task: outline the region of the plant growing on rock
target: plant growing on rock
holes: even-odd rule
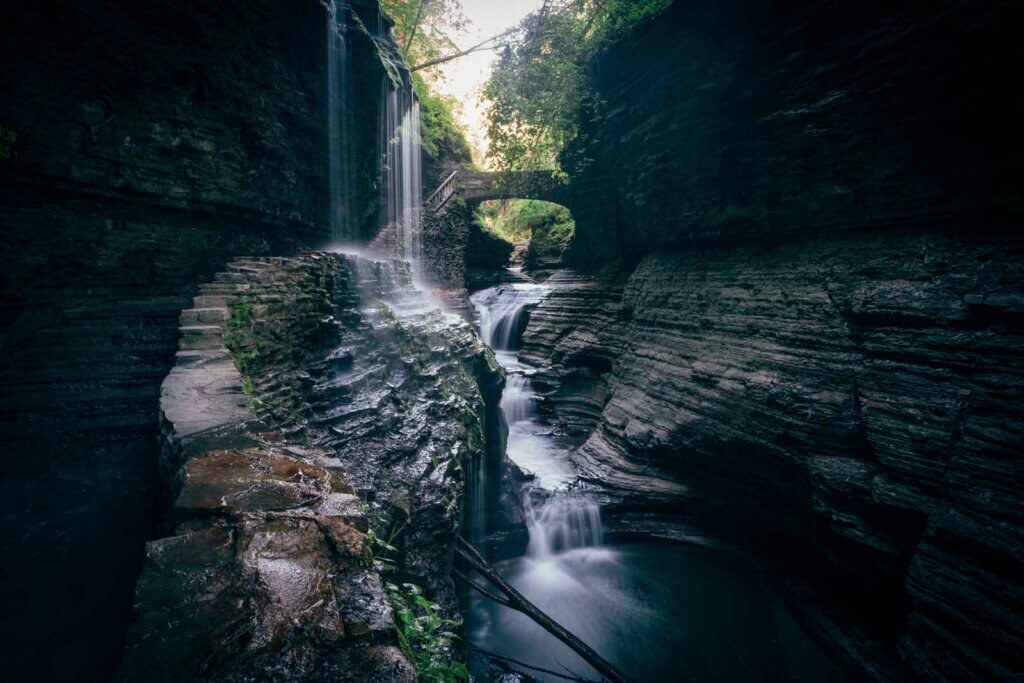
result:
[[[468,679],[469,671],[463,663],[449,659],[454,641],[459,637],[451,630],[459,626],[458,622],[443,617],[437,604],[424,596],[421,587],[411,583],[396,584],[386,583],[386,588],[395,613],[399,647],[414,664],[421,680],[451,683]]]
[[[451,659],[454,643],[460,637],[452,630],[459,627],[459,623],[444,616],[439,605],[425,596],[420,586],[407,582],[400,584],[388,582],[385,587],[394,612],[396,631],[400,649],[414,665],[421,680],[442,683],[454,683],[469,679],[469,671],[463,663]],[[397,556],[400,552],[398,547],[394,544],[404,527],[404,523],[392,525],[386,539],[371,529],[367,533],[369,555],[374,562],[379,562],[381,573],[392,573],[397,571]],[[377,523],[387,529],[387,520],[379,517]]]

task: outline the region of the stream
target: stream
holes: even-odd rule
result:
[[[534,475],[520,495],[530,540],[525,555],[493,562],[497,571],[529,600],[637,681],[846,681],[846,676],[801,629],[776,594],[766,588],[753,571],[730,559],[689,545],[654,542],[605,544],[600,509],[580,485],[569,448],[562,445],[540,413],[530,378],[535,369],[519,361],[518,352],[531,309],[544,299],[550,289],[526,280],[503,283],[472,295],[482,336],[508,375],[500,406],[508,426],[506,454],[519,468]],[[471,646],[536,668],[511,665],[539,681],[562,681],[575,677],[598,681],[602,677],[578,655],[525,616],[474,592],[465,595],[466,636]],[[501,504],[472,495],[471,507]],[[482,518],[483,509],[471,509],[470,517]],[[487,490],[484,482],[478,482],[476,491]]]

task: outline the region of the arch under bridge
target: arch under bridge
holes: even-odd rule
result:
[[[424,202],[424,208],[431,213],[440,213],[456,199],[461,199],[471,204],[477,204],[483,201],[501,199],[535,199],[564,204],[564,185],[550,171],[490,172],[458,170],[452,172]]]

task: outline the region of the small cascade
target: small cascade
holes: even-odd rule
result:
[[[528,556],[537,560],[544,560],[571,549],[602,546],[603,535],[600,508],[595,502],[575,492],[556,491],[538,506],[533,503],[530,496],[526,496],[527,523],[529,535]]]
[[[339,7],[335,0],[331,0],[327,5],[326,39],[327,43],[328,140],[329,178],[329,222],[333,241],[339,243],[351,243],[355,238],[353,199],[355,190],[352,172],[353,162],[351,146],[352,124],[352,90],[349,48],[347,37],[347,23],[344,19],[347,3]]]
[[[519,373],[510,373],[507,377],[504,391],[501,398],[500,405],[506,420],[509,425],[528,420],[536,414],[536,396],[532,390],[529,378]]]
[[[548,291],[546,287],[533,283],[511,283],[478,292],[471,297],[480,319],[481,338],[495,351],[513,351],[517,349],[526,326],[529,320],[529,310],[543,299]]]
[[[382,88],[382,101],[381,156],[382,164],[380,188],[382,225],[384,229],[393,231],[396,237],[398,255],[412,265],[414,274],[419,274],[422,254],[421,219],[422,193],[422,177],[419,103],[410,84],[397,89],[385,75]]]

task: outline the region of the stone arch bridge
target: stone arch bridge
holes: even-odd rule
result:
[[[470,171],[460,169],[452,172],[424,202],[424,209],[433,213],[440,213],[456,199],[461,199],[471,204],[477,204],[483,201],[501,199],[535,199],[564,204],[565,198],[565,185],[555,177],[553,173],[548,171],[495,172]]]

